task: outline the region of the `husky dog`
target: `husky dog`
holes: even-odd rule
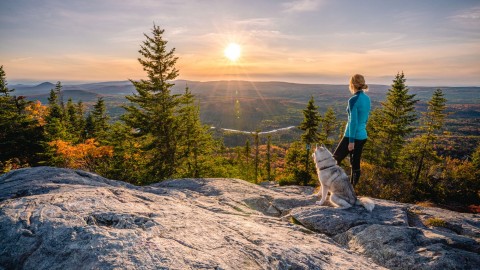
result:
[[[321,200],[316,202],[318,205],[323,205],[326,200],[328,192],[330,192],[330,201],[333,205],[342,209],[350,208],[354,205],[361,205],[371,212],[375,206],[373,201],[368,198],[357,198],[352,185],[349,181],[349,179],[345,172],[341,167],[337,165],[336,161],[331,153],[323,145],[319,147],[318,144],[312,156],[316,165],[318,177],[321,184],[321,190],[317,195],[321,194]]]

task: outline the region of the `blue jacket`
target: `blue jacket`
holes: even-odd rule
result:
[[[369,96],[362,91],[358,91],[349,99],[347,109],[348,116],[348,120],[345,131],[344,136],[349,138],[350,144],[356,140],[362,140],[367,139],[367,135],[366,126],[371,108],[371,104]]]

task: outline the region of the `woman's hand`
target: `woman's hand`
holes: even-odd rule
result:
[[[349,151],[353,151],[354,149],[354,143],[349,143],[348,145],[348,149]]]

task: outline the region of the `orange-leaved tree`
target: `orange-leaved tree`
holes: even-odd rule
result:
[[[59,165],[70,168],[78,169],[82,169],[90,171],[94,171],[96,166],[99,164],[102,159],[108,158],[113,156],[113,147],[109,146],[99,146],[99,143],[94,140],[96,139],[88,139],[83,143],[74,145],[70,142],[65,141],[61,140],[56,140],[49,142],[49,145],[54,148],[61,161]]]
[[[29,103],[25,108],[26,113],[29,119],[32,120],[36,120],[39,126],[44,126],[46,123],[45,117],[48,115],[48,107],[44,105],[39,101],[37,99],[37,101]]]

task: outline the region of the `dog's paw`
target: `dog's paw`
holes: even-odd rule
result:
[[[315,202],[316,205],[320,205],[320,206],[324,204],[324,202],[318,201]]]

